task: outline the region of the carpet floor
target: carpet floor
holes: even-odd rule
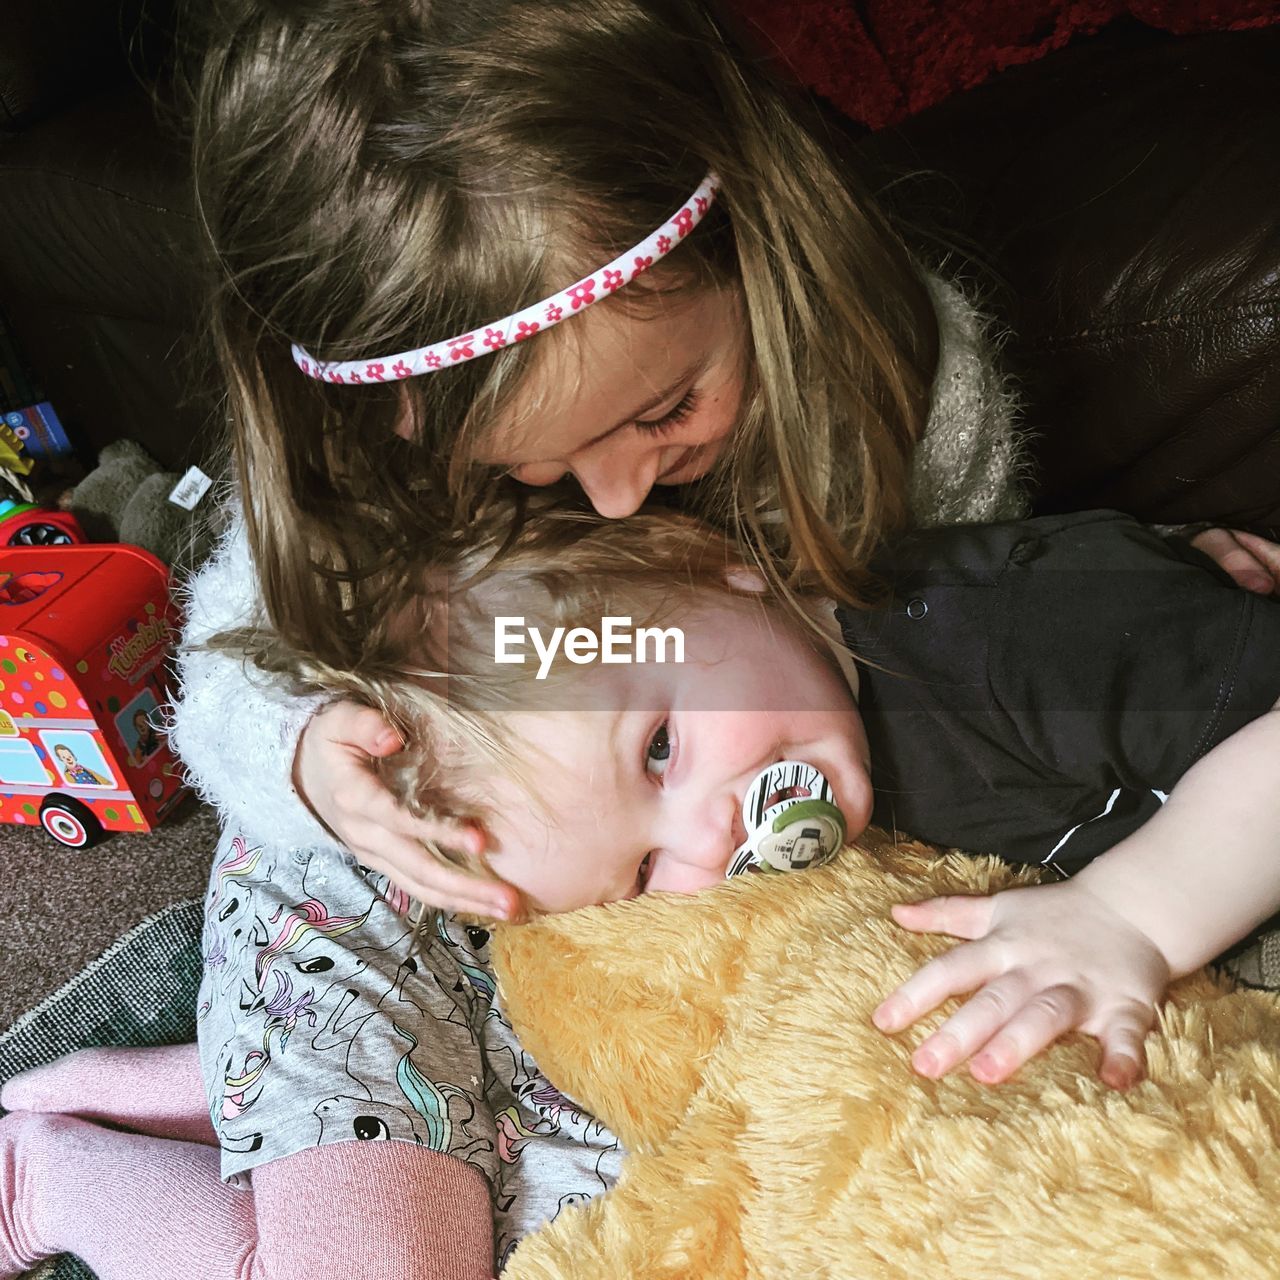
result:
[[[145,836],[114,835],[95,848],[77,852],[59,844],[40,831],[11,825],[0,826],[0,1028],[4,1028],[55,991],[118,938],[147,917],[173,903],[204,895],[218,829],[213,811],[191,799],[165,825]]]

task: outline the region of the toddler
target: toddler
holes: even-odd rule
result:
[[[722,537],[670,512],[614,522],[556,509],[532,517],[498,559],[472,552],[393,619],[386,645],[357,677],[302,665],[305,679],[370,702],[402,728],[410,747],[381,766],[392,791],[419,812],[475,819],[489,832],[488,870],[518,889],[529,911],[558,911],[659,890],[692,891],[720,883],[744,835],[739,811],[746,786],[775,761],[800,759],[823,771],[853,838],[869,821],[1075,875],[1056,884],[900,908],[901,923],[973,939],[923,969],[880,1007],[877,1024],[893,1032],[956,992],[983,988],[916,1051],[916,1069],[938,1075],[968,1056],[979,1079],[997,1080],[1074,1025],[1100,1039],[1102,1077],[1121,1086],[1140,1074],[1143,1040],[1167,981],[1211,958],[1280,906],[1280,800],[1273,780],[1280,758],[1280,605],[1236,589],[1192,549],[1109,513],[921,533],[880,558],[890,592],[876,610],[816,609],[812,623],[774,605]],[[146,1273],[144,1260],[185,1248],[180,1207],[229,1219],[228,1204],[269,1201],[273,1166],[346,1149],[352,1171],[372,1140],[454,1161],[460,1203],[480,1184],[492,1198],[498,1264],[524,1231],[611,1184],[621,1158],[615,1139],[541,1078],[507,1026],[486,960],[484,927],[436,916],[415,949],[401,899],[382,876],[325,853],[269,858],[234,837],[222,848],[208,895],[199,1051],[226,1180],[253,1179],[253,1195],[219,1183],[208,1163],[192,1162],[152,1212],[127,1180],[93,1182],[100,1222],[132,1224],[115,1235],[135,1252],[103,1277]],[[75,1140],[76,1166],[59,1181],[28,1173],[10,1216],[8,1273],[71,1240],[65,1223],[94,1159],[90,1132],[131,1142],[134,1166],[192,1145],[106,1132],[62,1115],[6,1119],[7,1168],[30,1171]],[[88,1111],[58,1063],[6,1088],[5,1106]],[[324,1243],[356,1233],[363,1206],[354,1175],[325,1211]],[[234,1275],[234,1257],[262,1254],[251,1212],[205,1274]],[[490,1262],[455,1214],[454,1274],[484,1274]],[[607,617],[633,637],[624,663],[596,642]]]

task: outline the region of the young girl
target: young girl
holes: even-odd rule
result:
[[[804,626],[761,596],[763,585],[704,527],[669,514],[608,523],[561,511],[525,524],[495,569],[476,556],[452,591],[413,601],[359,677],[303,667],[374,702],[405,728],[410,749],[383,765],[392,789],[416,811],[479,819],[490,833],[489,865],[537,911],[558,911],[659,890],[691,891],[721,883],[742,835],[737,818],[751,780],[783,757],[821,768],[855,838],[873,813],[940,840],[1080,873],[1062,884],[901,908],[903,924],[979,939],[932,962],[882,1005],[878,1024],[897,1031],[953,993],[984,987],[915,1052],[916,1070],[936,1076],[970,1055],[977,1078],[998,1081],[1063,1032],[1080,1025],[1102,1042],[1101,1076],[1115,1086],[1133,1083],[1165,984],[1216,955],[1280,905],[1275,768],[1280,756],[1280,603],[1259,601],[1131,521],[1105,513],[925,534],[880,559],[895,595],[879,609],[827,612],[832,649],[868,659],[852,674]],[[499,1262],[524,1231],[611,1184],[618,1172],[618,1144],[541,1077],[511,1036],[486,962],[484,932],[440,919],[415,955],[385,878],[320,850],[281,859],[236,841],[215,869],[208,898],[200,1049],[226,1176],[254,1171],[254,1196],[227,1190],[198,1142],[211,1140],[189,1056],[86,1053],[12,1081],[2,1102],[27,1112],[0,1122],[9,1215],[0,1239],[0,1277],[62,1246],[82,1251],[103,1279],[160,1272],[198,1247],[206,1275],[274,1274],[268,1237],[291,1219],[320,1240],[293,1238],[294,1265],[307,1274],[333,1274],[311,1251],[343,1250],[371,1196],[360,1181],[369,1149],[433,1154],[492,1187]],[[517,662],[494,638],[518,619],[531,637],[600,630],[604,618],[682,630],[683,661],[585,664],[567,641],[537,665]],[[486,1241],[465,1220],[466,1182],[454,1204],[420,1206],[463,1235],[422,1274],[484,1274]],[[323,1175],[291,1210],[272,1171],[292,1163]],[[401,1200],[387,1259],[420,1245],[425,1231]],[[353,1274],[389,1275],[366,1236]],[[345,1183],[319,1157],[345,1147],[351,1158]],[[122,1122],[146,1135],[109,1133],[86,1120]],[[90,1203],[96,1234],[77,1228]]]
[[[197,585],[190,632],[195,640],[265,617],[286,643],[343,668],[379,635],[381,601],[443,546],[499,476],[540,486],[570,475],[603,515],[633,512],[654,486],[676,486],[703,517],[739,532],[774,582],[810,577],[847,602],[865,594],[868,550],[893,526],[1002,519],[1022,512],[1012,395],[994,365],[994,341],[957,287],[920,269],[862,191],[839,134],[731,49],[708,10],[692,0],[555,0],[475,6],[335,0],[316,6],[221,0],[196,101],[197,188],[222,282],[210,328],[227,379],[247,533]],[[471,826],[413,820],[376,781],[368,761],[398,748],[398,735],[367,707],[283,695],[227,654],[196,651],[187,659],[174,739],[197,782],[234,828],[277,847],[343,845],[423,901],[503,916],[513,898],[425,855],[426,840],[478,854],[484,833]],[[234,740],[224,733],[230,707],[256,732]],[[1276,549],[1247,542],[1279,569]]]
[[[195,109],[196,187],[220,278],[209,327],[227,382],[245,527],[194,586],[173,743],[227,821],[218,864],[235,859],[237,836],[281,865],[299,850],[350,850],[419,900],[504,918],[516,908],[513,890],[428,856],[425,841],[478,856],[486,840],[477,824],[416,820],[375,779],[368,762],[395,750],[400,738],[373,710],[319,695],[297,698],[230,652],[201,646],[216,634],[268,624],[285,644],[339,669],[358,666],[385,641],[386,607],[428,564],[444,565],[495,486],[574,478],[602,515],[630,514],[655,485],[686,486],[691,507],[741,536],[775,584],[808,578],[850,603],[866,594],[869,549],[895,525],[1001,518],[1022,510],[1010,401],[978,314],[955,287],[922,271],[859,188],[835,131],[783,95],[728,46],[709,10],[689,0],[565,0],[445,5],[422,0],[220,0]],[[401,1144],[361,1144],[363,1202],[370,1217],[394,1214],[408,1184],[427,1186],[443,1166],[425,1145],[410,1161]],[[349,1177],[341,1151],[328,1147],[262,1165],[254,1181],[282,1191]],[[477,1221],[489,1211],[479,1174],[467,1183]]]

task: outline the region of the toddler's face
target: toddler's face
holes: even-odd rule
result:
[[[872,801],[866,738],[849,684],[791,620],[750,600],[712,599],[690,616],[672,619],[685,633],[685,663],[585,667],[582,682],[592,682],[593,709],[513,713],[510,720],[525,785],[503,777],[492,790],[497,817],[488,824],[495,849],[488,858],[494,873],[520,889],[531,907],[553,913],[655,891],[691,892],[722,882],[731,855],[745,837],[739,811],[746,788],[763,768],[786,758],[818,766],[829,780],[853,838],[869,821]]]

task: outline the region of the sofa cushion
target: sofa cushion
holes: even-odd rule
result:
[[[967,248],[977,281],[1010,331],[1006,360],[1021,383],[1039,476],[1038,509],[1049,512],[1108,506],[1164,523],[1210,518],[1267,531],[1280,527],[1280,229],[1274,211],[1280,172],[1280,29],[1169,40],[1140,32],[1085,42],[941,105],[867,143],[886,182],[914,172],[891,197],[919,223],[922,197],[941,240]]]

